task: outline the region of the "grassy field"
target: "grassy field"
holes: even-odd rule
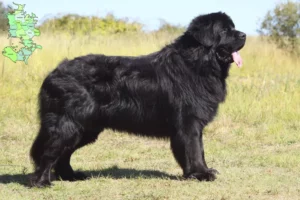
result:
[[[220,174],[215,182],[201,182],[181,179],[181,171],[171,154],[168,141],[137,137],[123,133],[108,131],[103,132],[96,143],[85,147],[75,153],[71,162],[74,167],[90,175],[91,179],[80,182],[71,182],[55,181],[53,187],[41,189],[27,187],[27,176],[33,170],[29,157],[29,150],[38,129],[37,110],[37,95],[41,84],[46,75],[65,57],[72,58],[76,56],[91,53],[102,53],[110,55],[140,55],[158,50],[175,37],[167,34],[158,36],[136,35],[90,38],[92,37],[76,38],[61,36],[42,35],[34,40],[43,46],[43,50],[36,50],[27,65],[20,63],[16,64],[0,55],[0,199],[11,199],[15,200],[26,199],[103,199],[121,200],[128,199],[168,199],[172,200],[183,199],[203,199],[220,200],[235,199],[239,200],[248,199],[289,199],[293,200],[300,199],[300,59],[292,58],[258,38],[249,38],[245,47],[241,52],[244,62],[243,68],[239,69],[233,64],[228,81],[228,96],[225,103],[221,105],[217,118],[205,130],[205,146],[208,165],[219,170]],[[0,50],[9,44],[5,36],[0,36]]]

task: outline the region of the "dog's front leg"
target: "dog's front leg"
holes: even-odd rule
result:
[[[183,129],[177,132],[175,136],[171,138],[171,146],[175,157],[177,161],[183,169],[184,177],[189,178],[195,178],[201,181],[205,180],[208,181],[212,181],[216,179],[217,170],[208,168],[205,161],[202,134],[202,129],[201,125],[197,119],[193,119],[188,121],[183,125]]]

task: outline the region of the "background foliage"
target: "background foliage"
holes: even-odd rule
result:
[[[101,35],[116,34],[137,32],[141,32],[143,25],[137,22],[130,22],[124,19],[117,19],[113,14],[109,14],[102,18],[94,16],[91,17],[81,16],[73,14],[69,14],[64,16],[60,18],[56,18],[47,20],[39,27],[42,32],[46,32],[53,31],[55,34],[60,33],[67,33],[73,35],[96,35],[100,34]]]
[[[273,10],[267,12],[267,13],[261,24],[260,29],[257,31],[262,35],[266,35],[269,41],[275,42],[279,48],[281,48],[293,54],[300,55],[300,1],[293,2],[288,0],[287,2],[278,4]]]

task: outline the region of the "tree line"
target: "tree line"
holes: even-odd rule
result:
[[[89,16],[82,16],[74,14],[69,14],[67,15],[46,20],[39,26],[39,30],[54,33],[62,33],[62,32],[74,35],[87,35],[96,34],[105,35],[140,32],[143,32],[143,24],[136,22],[131,22],[125,19],[119,19],[110,13],[104,17]],[[300,1],[289,1],[277,4],[274,9],[267,12],[259,27],[258,32],[261,36],[267,36],[266,38],[271,42],[275,43],[278,47],[283,49],[292,54],[300,55]],[[163,20],[162,19],[161,25],[156,32],[160,32],[179,33],[183,32],[185,28],[181,26],[171,24]],[[7,31],[8,27],[6,14],[11,11],[10,7],[5,5],[0,0],[0,31]]]
[[[73,35],[106,35],[128,33],[140,32],[144,32],[143,28],[143,24],[136,22],[131,22],[126,19],[120,19],[116,18],[113,14],[108,14],[104,17],[92,16],[82,16],[75,14],[68,14],[66,15],[45,20],[38,28],[43,32],[60,33],[67,33]],[[5,6],[0,0],[0,29],[6,32],[8,28],[6,14],[12,10],[9,6]],[[180,26],[173,25],[165,21],[161,20],[161,25],[156,32],[170,32],[175,33],[184,31],[184,27]]]

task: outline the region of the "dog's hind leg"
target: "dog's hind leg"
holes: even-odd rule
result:
[[[73,181],[78,180],[83,180],[87,178],[83,173],[79,172],[74,172],[70,164],[71,155],[75,152],[76,149],[65,149],[65,150],[59,158],[54,168],[56,177],[59,178],[59,177],[63,180]]]
[[[81,127],[73,121],[66,116],[59,117],[57,116],[51,116],[51,121],[45,117],[42,122],[42,127],[32,148],[31,155],[35,163],[35,171],[30,181],[32,186],[43,187],[51,184],[51,169],[54,167],[61,156],[70,149],[73,149],[79,142],[82,136]],[[43,137],[43,140],[39,139]],[[47,126],[44,125],[47,124]],[[37,152],[40,151],[40,153]]]
[[[87,144],[94,142],[97,138],[99,134],[103,129],[98,131],[92,132],[87,132],[83,133],[82,137],[79,143],[72,149],[66,149],[60,157],[55,167],[55,172],[56,176],[61,178],[63,180],[73,181],[86,179],[87,177],[84,173],[80,172],[74,172],[70,164],[70,160],[72,155],[75,151],[81,147],[85,146]]]
[[[41,160],[41,157],[44,151],[43,147],[46,141],[46,137],[43,134],[43,128],[40,128],[40,130],[32,146],[30,151],[30,155],[34,164],[35,168],[37,168]]]
[[[64,150],[64,141],[58,138],[54,137],[50,139],[49,139],[46,144],[42,155],[40,159],[40,162],[36,167],[34,174],[31,179],[31,185],[33,186],[40,187],[47,186],[51,184],[51,170]]]

